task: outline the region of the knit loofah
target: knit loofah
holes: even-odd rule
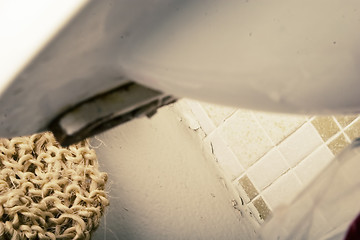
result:
[[[99,171],[95,151],[89,148],[88,144],[84,142],[64,148],[59,145],[51,133],[47,132],[26,137],[18,137],[11,139],[0,139],[0,239],[90,239],[92,233],[98,226],[105,208],[109,203],[104,189],[107,178],[107,174]]]

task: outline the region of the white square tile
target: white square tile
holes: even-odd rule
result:
[[[307,116],[294,115],[265,113],[259,112],[254,112],[255,116],[266,132],[275,145],[279,143],[292,133],[302,125],[307,120]]]
[[[211,144],[211,150],[218,163],[224,172],[226,178],[227,178],[231,181],[238,177],[244,172],[244,168],[241,165],[238,159],[232,151],[227,145],[222,138],[217,132],[212,133],[209,137],[205,140]]]
[[[279,150],[285,158],[291,167],[294,167],[299,161],[303,159],[307,156],[315,149],[323,143],[323,141],[318,133],[311,123],[306,123],[297,130],[297,131],[284,140],[278,147]]]
[[[290,203],[297,195],[301,190],[302,189],[302,185],[301,183],[292,171],[290,169],[290,171],[286,173],[278,179],[261,193],[264,199],[269,205],[272,209],[276,209],[279,206],[285,204],[285,205]]]
[[[311,154],[298,164],[299,165],[294,168],[295,173],[299,178],[302,183],[306,185],[307,184],[311,182],[322,170],[329,164],[334,157],[332,153],[329,148],[325,145],[323,145],[318,149]]]
[[[245,169],[249,167],[254,163],[268,151],[270,150],[273,145],[265,132],[261,127],[253,116],[252,112],[243,110],[239,111],[239,109],[235,114],[230,117],[219,129],[221,135],[225,141],[239,159],[240,162]]]
[[[247,174],[252,181],[255,186],[261,191],[268,186],[289,169],[289,167],[285,160],[279,151],[275,147],[264,156],[256,162],[253,166],[249,168]]]

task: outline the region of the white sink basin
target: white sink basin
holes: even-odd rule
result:
[[[360,113],[360,98],[358,94],[360,87],[360,2],[355,0],[285,1],[281,0],[265,1],[242,0],[214,1],[209,0],[189,1],[108,0],[98,1],[79,0],[71,4],[63,2],[64,6],[47,4],[46,12],[40,7],[44,0],[36,0],[28,8],[27,15],[15,14],[19,8],[15,4],[8,4],[7,14],[0,15],[1,26],[8,26],[2,33],[0,52],[7,54],[0,54],[0,127],[0,135],[6,137],[29,134],[41,130],[54,118],[70,107],[97,94],[113,89],[129,79],[179,97],[187,97],[246,108],[293,113]]]

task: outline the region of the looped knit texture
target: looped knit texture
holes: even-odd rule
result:
[[[99,171],[95,151],[89,148],[88,144],[84,141],[66,148],[62,148],[51,133],[47,132],[26,137],[18,137],[11,139],[0,139],[0,239],[90,239],[92,233],[98,226],[105,208],[109,203],[105,190],[105,184],[107,180],[107,174]]]

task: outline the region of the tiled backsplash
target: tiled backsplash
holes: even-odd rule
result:
[[[225,179],[237,189],[240,197],[250,210],[260,224],[270,216],[273,210],[283,204],[287,204],[329,164],[332,159],[354,139],[360,136],[360,118],[356,116],[302,116],[264,113],[238,109],[191,101],[187,101],[205,134],[204,144],[210,145],[215,158],[224,174]]]

